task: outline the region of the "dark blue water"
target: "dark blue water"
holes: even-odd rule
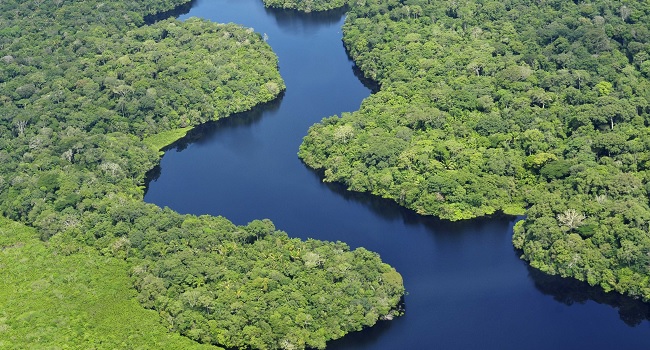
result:
[[[223,215],[239,225],[260,218],[271,218],[277,227],[295,237],[345,241],[353,247],[362,246],[377,252],[403,275],[407,290],[406,315],[328,344],[335,349],[650,349],[650,312],[647,305],[574,282],[537,273],[520,260],[510,241],[514,218],[492,218],[454,224],[419,216],[388,201],[365,195],[346,192],[340,186],[322,183],[318,174],[305,167],[296,156],[299,145],[309,126],[327,116],[355,110],[371,92],[356,76],[354,66],[343,49],[340,28],[344,20],[344,13],[309,14],[265,9],[260,0],[197,0],[188,14],[180,17],[197,16],[220,22],[235,22],[267,34],[268,42],[279,57],[281,73],[288,89],[280,99],[259,109],[198,128],[168,151],[150,185],[144,200],[185,213]]]

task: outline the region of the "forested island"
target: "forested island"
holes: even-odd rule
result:
[[[352,191],[368,192],[388,198],[423,215],[433,215],[450,220],[470,219],[499,212],[527,216],[516,225],[512,243],[532,266],[544,272],[573,278],[645,300],[650,300],[650,210],[648,203],[650,152],[650,4],[642,1],[473,1],[368,0],[351,3],[344,31],[345,47],[367,77],[377,80],[382,90],[365,100],[359,111],[326,119],[311,128],[298,153],[307,165],[323,171],[325,181],[342,182]]]
[[[0,290],[0,348],[77,346],[95,348],[195,348],[221,346],[232,348],[324,348],[326,342],[400,314],[398,305],[404,292],[401,275],[375,254],[362,248],[351,250],[345,243],[292,239],[265,218],[240,227],[221,217],[184,215],[142,201],[146,173],[159,162],[159,149],[182,136],[190,128],[210,120],[220,119],[276,98],[286,88],[277,70],[277,59],[260,34],[233,24],[218,24],[193,18],[184,22],[167,18],[147,26],[143,17],[169,11],[187,0],[163,1],[66,2],[61,0],[24,2],[11,0],[0,3],[0,208],[0,275],[5,283]]]

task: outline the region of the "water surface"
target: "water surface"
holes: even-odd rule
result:
[[[279,57],[280,70],[288,89],[281,98],[258,109],[197,128],[165,154],[144,200],[185,213],[221,215],[240,225],[255,219],[270,218],[276,226],[295,237],[345,241],[352,247],[365,247],[376,252],[403,275],[408,294],[405,298],[406,312],[404,316],[330,343],[328,348],[337,349],[650,349],[650,325],[647,305],[572,281],[543,275],[529,268],[518,257],[510,242],[514,218],[491,218],[458,223],[449,223],[417,215],[386,200],[343,190],[341,186],[321,183],[319,174],[305,167],[295,154],[309,126],[328,116],[358,109],[361,101],[372,92],[357,78],[358,72],[344,50],[341,40],[344,11],[313,14],[264,9],[261,0],[196,0],[187,14],[180,17],[198,16],[222,23],[235,22],[267,34],[268,42]]]

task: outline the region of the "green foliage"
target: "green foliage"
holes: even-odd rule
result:
[[[79,251],[72,254],[63,251],[61,245],[71,244],[53,239],[47,244],[39,240],[35,230],[0,217],[0,278],[3,282],[0,286],[0,349],[36,349],[69,347],[78,348],[148,348],[217,349],[211,346],[202,345],[170,332],[156,313],[145,309],[138,302],[127,272],[128,268],[125,262],[111,257],[101,256],[94,250],[78,247]]]
[[[526,211],[525,207],[521,204],[518,204],[514,203],[509,205],[504,205],[501,210],[505,215],[518,216],[525,215]]]
[[[142,16],[167,10],[186,1],[32,2],[9,0],[0,3],[0,214],[33,227],[44,242],[9,243],[0,250],[15,266],[1,271],[11,290],[4,289],[0,317],[0,332],[12,332],[8,337],[0,336],[1,347],[190,348],[198,344],[163,331],[165,327],[200,342],[237,348],[324,347],[326,341],[373,324],[382,317],[392,314],[404,291],[399,274],[375,254],[362,249],[351,251],[345,244],[290,239],[265,219],[239,228],[223,218],[183,215],[142,202],[145,173],[159,162],[158,150],[197,124],[227,116],[275,98],[285,88],[277,69],[277,58],[259,34],[232,24],[215,24],[201,19],[165,20],[144,27]],[[125,289],[128,269],[141,306],[134,303],[135,290]],[[377,155],[378,161],[391,155],[387,148]],[[13,236],[3,231],[0,240],[11,240]]]
[[[185,128],[173,129],[149,136],[143,139],[143,142],[154,151],[160,151],[160,155],[162,156],[163,151],[162,153],[161,149],[184,137],[191,128],[190,126]]]
[[[349,4],[349,0],[263,0],[266,7],[280,8],[285,9],[293,9],[302,11],[306,12],[319,11],[323,11],[335,9],[343,7]]]
[[[545,164],[540,170],[540,174],[546,178],[551,179],[560,179],[565,177],[570,174],[570,169],[572,165],[571,162],[564,160],[558,160]]]
[[[50,51],[52,43],[65,39],[56,34],[34,44],[25,34],[5,46],[3,53],[12,58],[10,64],[0,64],[0,82],[4,82],[2,111],[8,118],[7,130],[12,130],[21,136],[29,131],[51,126],[55,120],[60,129],[73,128],[92,133],[123,132],[141,136],[147,136],[195,125],[249,109],[258,103],[270,101],[285,87],[277,71],[277,59],[258,34],[232,24],[222,25],[194,18],[186,21],[167,20],[148,26],[133,28],[119,33],[119,38],[110,34],[109,28],[96,24],[85,30],[77,30],[76,23],[58,23],[59,31],[63,31],[67,24],[74,38],[64,38],[70,42],[40,59],[20,59],[19,53],[29,58],[32,51]],[[34,86],[28,97],[20,92],[22,86]],[[21,47],[29,44],[30,52],[21,52]],[[16,125],[17,120],[25,122],[20,130]],[[31,84],[35,79],[43,79],[38,85]]]
[[[650,209],[648,201],[650,158],[650,82],[647,72],[650,41],[650,4],[639,2],[593,0],[577,2],[516,0],[505,3],[469,0],[446,2],[384,0],[353,2],[344,27],[344,45],[366,76],[379,82],[382,90],[365,100],[358,112],[331,117],[312,127],[302,143],[299,155],[307,165],[324,171],[324,180],[343,182],[350,190],[370,192],[425,214],[455,221],[490,214],[496,211],[521,214],[527,208],[525,221],[516,227],[513,242],[534,267],[548,273],[569,276],[630,295],[650,300],[650,270],[648,266]]]
[[[277,348],[291,346],[297,348],[322,348],[327,341],[374,324],[380,317],[397,313],[393,309],[403,293],[402,277],[392,268],[382,263],[377,255],[361,248],[351,252],[345,244],[287,238],[286,234],[275,229],[269,220],[255,221],[244,227],[236,227],[223,218],[178,216],[175,224],[164,231],[148,229],[136,241],[130,240],[131,254],[145,254],[133,269],[133,275],[140,299],[145,306],[155,308],[165,317],[172,320],[171,327],[197,341],[235,347]]]
[[[595,87],[601,96],[605,96],[609,95],[612,91],[613,87],[612,83],[606,81],[602,81],[595,85]]]

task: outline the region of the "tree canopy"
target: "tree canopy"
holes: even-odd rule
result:
[[[25,1],[9,0],[0,2],[0,214],[33,227],[47,248],[36,244],[28,252],[56,257],[58,266],[107,261],[111,269],[127,269],[142,306],[156,310],[167,327],[201,343],[243,348],[323,348],[326,341],[373,324],[381,318],[400,313],[396,308],[404,291],[401,276],[374,253],[362,249],[350,250],[345,244],[291,239],[267,220],[257,220],[240,227],[221,217],[183,215],[142,202],[145,175],[159,160],[158,149],[151,148],[183,135],[188,127],[250,109],[257,104],[275,99],[285,87],[277,68],[277,58],[259,34],[233,24],[218,24],[198,19],[183,21],[168,19],[146,26],[142,18],[168,10],[187,1]],[[76,343],[95,338],[94,334],[80,334],[59,341]],[[81,271],[96,289],[98,270]],[[109,299],[93,301],[93,306],[113,302]],[[43,266],[40,257],[29,266]],[[134,339],[123,346],[138,347]]]
[[[0,348],[6,349],[78,348],[162,348],[189,349],[219,349],[213,346],[199,344],[176,333],[169,332],[164,322],[155,311],[145,309],[138,301],[129,276],[127,262],[118,258],[99,255],[92,247],[86,247],[74,254],[64,255],[59,254],[59,235],[46,243],[38,239],[39,235],[34,229],[0,217],[0,277],[3,282],[0,286]]]
[[[306,12],[319,11],[324,11],[336,9],[346,6],[351,1],[347,0],[263,0],[266,7],[269,7],[285,9],[292,9]]]
[[[344,45],[365,75],[381,84],[381,90],[364,101],[359,111],[328,118],[311,128],[298,153],[306,164],[323,171],[325,181],[343,182],[350,190],[368,192],[391,199],[422,214],[453,220],[468,219],[495,213],[526,214],[526,218],[516,226],[513,242],[531,264],[544,272],[569,276],[630,295],[650,300],[648,175],[650,118],[650,5],[640,1],[507,1],[471,0],[441,2],[421,1],[365,0],[352,4],[344,28]]]

